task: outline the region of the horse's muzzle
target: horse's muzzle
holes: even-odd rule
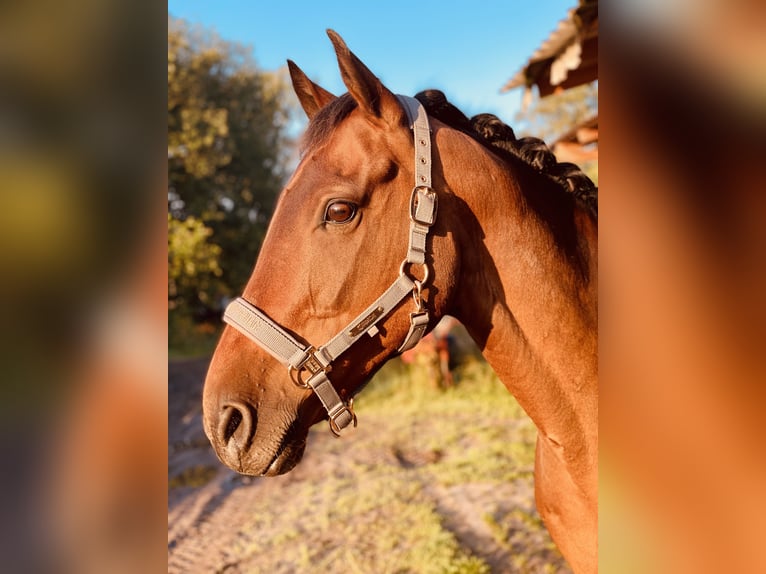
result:
[[[217,415],[206,421],[205,430],[218,457],[225,465],[239,473],[258,476],[275,476],[289,472],[299,463],[305,450],[307,429],[302,430],[295,420],[291,423],[274,424],[274,421],[260,421],[256,410],[245,402],[233,401],[223,404]]]

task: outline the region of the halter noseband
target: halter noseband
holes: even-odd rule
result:
[[[330,429],[336,436],[352,422],[355,427],[357,421],[353,409],[353,397],[346,403],[341,399],[327,376],[331,369],[332,362],[365,334],[371,337],[378,334],[377,324],[391,313],[408,294],[412,294],[416,309],[410,316],[410,328],[403,342],[398,349],[399,353],[409,350],[420,341],[429,323],[429,315],[423,304],[422,288],[429,278],[429,269],[425,260],[427,235],[436,218],[437,196],[431,188],[431,142],[427,115],[421,104],[413,98],[399,95],[398,98],[407,112],[414,135],[415,151],[415,184],[410,201],[410,223],[407,255],[401,265],[398,277],[385,292],[347,326],[322,346],[303,345],[262,311],[240,297],[232,301],[225,310],[223,320],[253,341],[287,367],[290,378],[299,387],[312,389],[328,412]],[[421,265],[425,276],[420,280],[413,278],[407,273],[412,265]]]

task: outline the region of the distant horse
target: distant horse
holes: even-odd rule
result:
[[[356,422],[352,397],[387,360],[411,347],[447,313],[462,322],[492,367],[538,427],[535,473],[537,507],[555,542],[576,572],[597,571],[597,222],[594,185],[571,164],[559,164],[539,139],[516,140],[510,128],[486,113],[469,120],[434,90],[409,98],[391,93],[332,31],[328,31],[348,93],[337,97],[312,82],[297,66],[288,61],[294,89],[310,120],[299,165],[280,196],[254,271],[241,297],[230,304],[224,317],[227,323],[211,363],[204,390],[204,429],[222,462],[241,473],[272,476],[288,472],[302,459],[309,427],[326,418],[335,435]]]
[[[453,319],[446,317],[434,327],[432,331],[422,338],[416,346],[401,355],[402,362],[425,372],[427,382],[435,389],[446,389],[454,386],[454,379],[450,367],[450,343],[451,337],[449,333]]]

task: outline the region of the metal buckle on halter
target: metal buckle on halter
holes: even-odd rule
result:
[[[334,415],[330,415],[328,420],[331,432],[333,433],[335,437],[340,438],[342,429],[339,426],[336,421],[337,418],[347,411],[351,417],[351,421],[355,429],[357,426],[357,417],[354,411],[354,399],[352,396],[346,405],[345,403],[342,408]]]
[[[412,192],[410,202],[410,218],[413,222],[430,227],[434,222],[436,217],[438,197],[436,193],[428,186],[416,186]],[[421,205],[421,201],[426,203]]]
[[[293,383],[302,388],[309,388],[308,380],[320,372],[331,372],[331,365],[324,366],[316,356],[317,349],[311,345],[306,351],[307,355],[305,359],[296,367],[288,364],[288,373]],[[300,374],[308,372],[308,377],[304,380]]]

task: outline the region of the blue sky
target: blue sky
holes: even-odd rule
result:
[[[388,0],[377,2],[334,0],[231,1],[227,0],[168,0],[168,14],[214,29],[222,38],[250,46],[256,63],[263,69],[274,70],[284,66],[287,59],[292,59],[315,81],[337,95],[346,91],[340,79],[333,50],[324,30],[331,27],[342,36],[352,51],[394,92],[410,95],[427,88],[440,88],[453,103],[468,115],[484,112],[494,113],[511,124],[521,102],[521,89],[500,95],[499,90],[524,64],[532,53],[576,4],[578,0]]]

